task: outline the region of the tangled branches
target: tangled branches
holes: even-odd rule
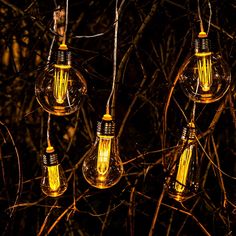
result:
[[[51,130],[52,142],[60,149],[62,164],[70,186],[63,196],[56,199],[46,197],[41,193],[39,184],[41,177],[41,156],[46,144],[47,114],[40,107],[35,98],[34,91],[35,79],[47,60],[49,47],[53,36],[61,37],[52,30],[54,2],[32,1],[21,2],[0,0],[1,47],[0,96],[1,143],[0,147],[1,183],[0,201],[1,205],[1,232],[6,235],[132,235],[232,235],[233,227],[236,222],[236,193],[235,130],[236,126],[235,99],[235,24],[234,17],[236,7],[234,1],[212,1],[212,16],[210,36],[213,45],[224,56],[231,68],[232,82],[229,92],[220,101],[207,105],[197,105],[196,122],[202,154],[200,191],[191,199],[181,204],[169,198],[164,191],[163,185],[166,175],[162,167],[162,158],[171,155],[180,137],[182,129],[190,115],[192,104],[182,93],[175,78],[179,67],[189,52],[193,39],[197,34],[199,25],[196,4],[191,1],[185,1],[185,5],[180,1],[124,1],[120,13],[118,39],[116,96],[113,102],[117,126],[116,133],[119,139],[121,157],[124,163],[125,173],[120,182],[114,187],[108,190],[97,190],[89,186],[84,180],[81,173],[81,164],[86,153],[95,139],[96,120],[101,119],[112,82],[114,18],[114,1],[78,1],[69,3],[68,45],[72,51],[75,63],[80,65],[88,84],[88,94],[81,109],[72,115],[63,117],[52,117]],[[203,21],[206,26],[209,13],[207,7],[208,1],[202,1],[202,11]]]

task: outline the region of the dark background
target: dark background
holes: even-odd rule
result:
[[[216,164],[215,146],[220,160],[220,168],[229,175],[223,174],[204,157],[202,161],[200,190],[196,196],[182,205],[162,194],[165,175],[162,166],[162,158],[172,150],[162,151],[176,145],[186,122],[183,113],[189,118],[193,103],[187,99],[177,83],[169,104],[167,100],[171,87],[181,64],[191,50],[193,42],[199,31],[199,21],[197,11],[197,1],[156,1],[126,0],[120,12],[119,19],[115,116],[116,120],[116,133],[120,135],[119,148],[125,171],[124,175],[117,185],[107,190],[98,190],[91,187],[84,180],[81,171],[81,164],[85,153],[91,146],[96,136],[96,123],[103,115],[112,84],[115,1],[106,0],[98,1],[69,1],[69,18],[67,43],[73,54],[74,64],[79,66],[88,83],[88,92],[81,108],[78,112],[66,117],[51,117],[51,137],[60,154],[62,165],[69,180],[69,186],[65,194],[57,199],[46,197],[40,191],[41,163],[41,156],[46,146],[47,115],[38,104],[34,94],[35,80],[45,64],[53,34],[50,30],[52,26],[52,16],[55,5],[53,0],[45,1],[12,1],[0,0],[0,40],[1,44],[0,53],[0,118],[1,124],[0,145],[0,226],[2,235],[89,235],[233,235],[236,219],[236,187],[235,180],[231,176],[236,176],[235,146],[236,142],[235,133],[236,122],[235,103],[236,44],[235,39],[236,20],[235,22],[236,2],[232,0],[211,1],[212,18],[209,36],[212,42],[213,51],[220,52],[231,68],[232,82],[229,92],[220,101],[207,105],[197,104],[196,123],[200,140],[209,155]],[[207,28],[209,14],[208,1],[201,0],[200,5],[204,26]],[[99,37],[78,39],[74,36],[99,34],[105,33]],[[159,202],[160,208],[155,219],[155,213]],[[65,6],[64,2],[57,1],[58,5]],[[58,39],[54,49],[58,47]]]

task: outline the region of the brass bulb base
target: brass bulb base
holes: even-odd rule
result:
[[[67,50],[60,50],[60,48],[57,52],[56,64],[61,65],[71,65],[71,52]]]
[[[207,37],[205,38],[199,38],[195,39],[195,45],[194,43],[195,49],[195,54],[202,53],[210,52],[211,48],[210,41]]]
[[[115,134],[115,122],[113,121],[111,116],[107,114],[106,113],[103,117],[102,121],[97,123],[97,136],[102,137],[106,136],[113,137]]]
[[[43,156],[43,165],[50,166],[58,165],[59,164],[58,157],[58,156],[53,147],[49,147],[46,149],[46,153]]]
[[[191,123],[188,123],[187,127],[184,127],[182,133],[181,139],[184,140],[193,140],[195,139],[196,131],[195,124],[193,122],[189,122]]]

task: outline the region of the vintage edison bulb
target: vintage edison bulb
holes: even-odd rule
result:
[[[55,197],[62,195],[66,190],[67,188],[67,180],[65,176],[62,168],[58,161],[57,153],[55,151],[53,147],[47,147],[46,152],[43,156],[42,176],[41,183],[41,188],[42,192],[48,196]]]
[[[210,49],[209,41],[205,32],[200,32],[197,39],[195,41],[195,54],[188,58],[185,62],[181,67],[178,74],[179,80],[181,87],[187,97],[196,102],[203,103],[209,103],[214,102],[218,100],[226,93],[229,88],[231,79],[230,71],[227,65],[220,55],[213,53]]]
[[[169,175],[166,179],[166,184],[165,182],[166,189],[170,197],[174,198],[176,200],[181,202],[191,197],[195,194],[199,187],[199,167],[198,154],[196,145],[195,132],[195,126],[193,122],[190,122],[183,130],[181,138],[179,142],[177,151],[174,153],[173,157],[169,159],[169,163],[167,163],[168,167],[167,168],[167,172]]]
[[[119,151],[115,143],[114,131],[115,127],[114,121],[112,119],[111,115],[105,114],[102,119],[102,121],[98,124],[97,133],[97,137],[95,142],[85,158],[83,163],[82,170],[84,177],[89,184],[96,188],[103,189],[111,187],[115,185],[119,181],[122,176],[123,172],[123,165],[119,155]]]
[[[72,66],[71,61],[71,53],[65,44],[61,44],[57,53],[56,64],[51,64],[47,67],[42,72],[39,76],[36,81],[35,88],[35,92],[37,100],[44,110],[54,115],[61,116],[72,114],[74,112],[78,109],[81,101],[82,96],[86,93],[86,83],[84,78],[81,73]]]

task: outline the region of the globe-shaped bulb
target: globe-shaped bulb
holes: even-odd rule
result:
[[[200,37],[195,41],[195,54],[186,60],[180,69],[178,75],[177,74],[182,89],[186,96],[187,96],[192,100],[199,103],[209,103],[214,102],[222,98],[229,88],[231,79],[230,71],[228,66],[223,59],[220,54],[216,54],[210,51],[209,42],[206,36]]]
[[[37,100],[43,109],[49,113],[59,116],[69,115],[76,111],[79,107],[81,100],[83,96],[86,92],[86,84],[85,80],[83,76],[79,71],[75,69],[71,63],[71,53],[68,49],[66,45],[61,45],[57,53],[57,59],[55,64],[52,63],[45,67],[45,69],[41,72],[36,80],[35,88],[35,92]]]

